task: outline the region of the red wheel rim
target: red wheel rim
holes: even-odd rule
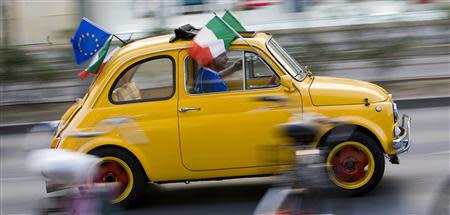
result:
[[[336,153],[332,160],[333,167],[336,177],[340,180],[347,182],[354,182],[360,180],[364,178],[366,174],[366,167],[369,162],[367,155],[362,151],[356,147],[350,146],[346,146]]]
[[[95,177],[94,182],[99,183],[106,183],[117,182],[120,184],[119,187],[119,193],[121,193],[126,189],[129,182],[129,177],[126,170],[118,163],[114,161],[105,160],[99,165],[97,173]]]

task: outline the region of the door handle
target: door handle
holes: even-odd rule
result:
[[[179,112],[185,112],[193,110],[198,110],[196,111],[202,110],[200,108],[196,107],[187,107],[185,108],[181,108],[180,107]]]

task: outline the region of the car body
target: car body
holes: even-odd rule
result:
[[[242,54],[245,81],[228,81],[230,88],[237,86],[238,90],[217,93],[197,94],[190,92],[189,84],[194,81],[189,72],[193,64],[187,52],[192,42],[181,40],[169,42],[171,35],[159,36],[135,41],[124,46],[114,55],[93,83],[84,98],[76,102],[62,117],[51,147],[88,153],[103,157],[106,166],[100,181],[117,181],[124,177],[122,193],[114,202],[127,204],[137,200],[141,184],[147,182],[158,183],[269,175],[276,173],[278,167],[266,159],[261,150],[265,146],[278,145],[276,126],[289,120],[293,113],[313,112],[334,118],[346,118],[346,124],[333,128],[325,129],[314,144],[318,146],[327,145],[331,147],[328,163],[332,164],[345,159],[347,164],[341,163],[340,170],[329,168],[330,177],[339,188],[358,194],[372,190],[383,175],[385,154],[394,162],[398,161],[397,155],[409,149],[409,117],[404,116],[404,123],[400,125],[397,108],[390,95],[381,87],[367,82],[339,78],[314,76],[299,65],[277,44],[269,33],[242,33],[243,37],[234,41],[230,49]],[[148,77],[136,79],[140,84],[165,85],[147,90],[140,89],[131,82],[141,68],[155,69],[167,68]],[[261,99],[276,96],[288,98],[291,111],[279,107],[273,101]],[[271,75],[257,74],[253,71],[253,60],[259,60]],[[355,173],[350,172],[358,167],[352,156],[360,157],[364,162],[365,169]],[[272,78],[277,80],[269,85],[257,85]]]

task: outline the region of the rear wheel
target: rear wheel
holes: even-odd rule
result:
[[[327,156],[327,172],[332,182],[344,191],[352,195],[360,195],[368,192],[374,189],[383,176],[385,165],[383,153],[374,140],[368,136],[362,133],[355,133],[352,137],[344,141],[340,141],[330,144],[330,150]]]
[[[127,208],[133,206],[139,199],[143,192],[145,184],[145,179],[144,174],[140,167],[140,165],[136,158],[127,152],[112,148],[101,148],[90,152],[90,154],[95,155],[101,158],[96,171],[88,180],[95,183],[108,183],[115,182],[119,184],[112,201],[113,204],[118,204]]]

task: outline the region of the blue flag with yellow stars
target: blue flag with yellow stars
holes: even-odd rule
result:
[[[111,34],[103,30],[95,24],[86,18],[83,18],[80,23],[78,28],[71,40],[75,58],[78,65],[84,62],[95,55],[96,52],[98,52],[111,35]]]

